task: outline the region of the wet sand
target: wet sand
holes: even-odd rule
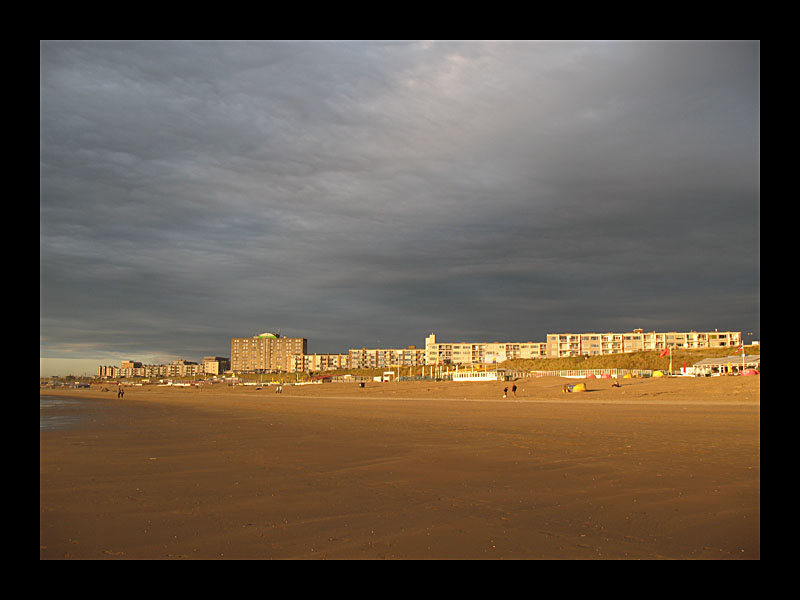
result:
[[[115,389],[41,390],[40,394],[85,398],[86,402],[57,409],[78,420],[64,430],[40,430],[40,559],[760,559],[760,376],[746,377],[632,379],[613,389],[610,380],[587,380],[589,392],[565,395],[560,388],[577,380],[546,378],[519,381],[517,397],[502,398],[503,383],[414,382],[288,386],[279,395],[271,388],[212,386],[201,388],[132,387],[118,400]]]

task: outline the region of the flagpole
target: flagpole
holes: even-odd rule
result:
[[[670,377],[672,375],[673,365],[672,348],[670,345],[669,356],[670,358],[669,373]]]
[[[744,372],[745,366],[745,353],[743,340],[744,339],[740,340],[740,345],[742,353],[742,372]]]

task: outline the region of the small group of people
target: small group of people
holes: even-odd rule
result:
[[[124,391],[122,387],[120,386],[118,386],[118,390],[117,397],[119,398],[123,398],[124,396]]]
[[[275,393],[279,393],[278,394],[282,393],[282,384],[279,383],[276,387]]]
[[[516,384],[512,384],[511,391],[512,394],[514,398],[516,398],[516,394],[517,388]],[[503,391],[503,399],[507,398],[507,395],[509,390],[508,386],[506,386]]]

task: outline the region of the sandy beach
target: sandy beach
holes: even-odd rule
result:
[[[589,392],[565,395],[562,386],[577,381],[550,377],[518,381],[517,397],[502,398],[503,383],[412,382],[286,386],[280,395],[271,388],[209,386],[201,388],[129,387],[119,400],[115,389],[40,389],[40,396],[81,400],[45,409],[72,420],[63,429],[40,429],[40,559],[760,559],[760,376],[738,377],[630,379],[613,389],[611,380],[586,380]]]

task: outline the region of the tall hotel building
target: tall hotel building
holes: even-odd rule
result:
[[[250,372],[294,371],[295,366],[294,355],[302,355],[307,353],[307,339],[284,337],[274,333],[263,333],[250,338],[231,338],[231,367],[232,371]]]

